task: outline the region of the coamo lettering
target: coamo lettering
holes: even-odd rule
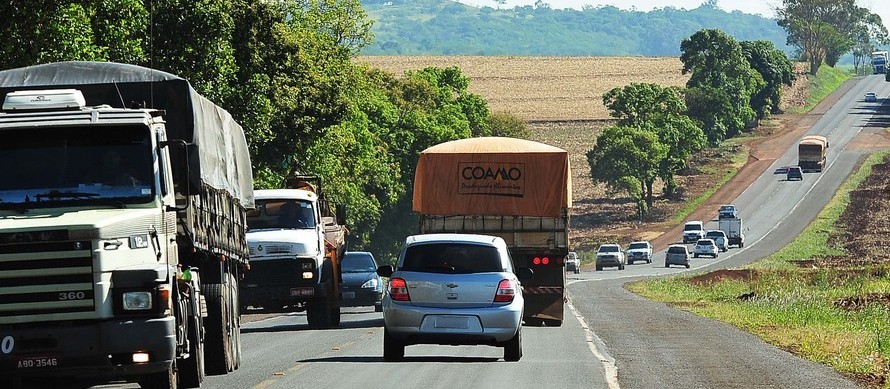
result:
[[[502,162],[464,162],[459,164],[457,173],[459,177],[458,194],[482,194],[502,196],[520,197],[524,195],[525,184],[525,164]]]
[[[490,167],[487,168],[479,166],[467,166],[462,169],[462,177],[466,180],[484,180],[488,179],[501,180],[510,180],[514,181],[522,179],[522,171],[517,167],[502,167],[494,169]]]

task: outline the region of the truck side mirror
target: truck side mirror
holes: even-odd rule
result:
[[[391,265],[385,265],[377,268],[376,272],[379,276],[384,277],[390,277],[394,271],[394,267]]]

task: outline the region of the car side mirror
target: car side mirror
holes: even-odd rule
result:
[[[376,273],[380,276],[389,278],[392,274],[394,271],[394,267],[391,265],[385,265],[377,268]]]
[[[517,274],[517,278],[521,281],[528,281],[533,279],[534,273],[532,269],[523,267],[524,268],[518,268],[516,274]]]

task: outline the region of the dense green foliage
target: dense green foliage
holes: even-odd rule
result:
[[[363,50],[364,55],[540,55],[603,56],[633,55],[656,56],[674,56],[679,54],[678,42],[696,31],[708,28],[720,28],[738,40],[768,40],[781,49],[791,49],[786,44],[786,36],[775,21],[764,17],[736,12],[729,13],[706,4],[690,10],[667,7],[649,12],[627,11],[610,6],[591,7],[581,10],[526,6],[509,9],[496,9],[497,4],[492,0],[490,7],[477,8],[446,0],[362,0],[369,14],[376,22],[373,28],[376,38],[374,43]]]
[[[0,68],[4,69],[65,60],[90,60],[124,62],[164,70],[190,80],[197,91],[227,109],[245,129],[251,153],[256,188],[281,187],[290,174],[318,174],[330,201],[347,204],[350,248],[371,249],[384,260],[391,259],[404,237],[416,231],[416,219],[411,213],[411,187],[416,160],[423,149],[444,141],[493,134],[525,135],[528,131],[509,116],[490,114],[486,101],[468,91],[469,81],[458,68],[426,68],[398,77],[352,63],[352,57],[370,42],[372,23],[357,0],[291,0],[272,2],[260,0],[67,0],[1,4],[3,33],[0,37]]]
[[[692,72],[686,89],[671,88],[649,83],[636,83],[612,89],[603,96],[603,102],[617,122],[616,126],[608,128],[597,140],[593,148],[587,154],[592,180],[606,184],[613,190],[626,192],[637,202],[639,215],[645,215],[654,202],[653,184],[658,177],[664,184],[664,196],[672,196],[677,188],[674,175],[687,166],[688,159],[707,145],[716,146],[725,139],[737,135],[756,118],[762,118],[778,109],[782,85],[789,85],[793,79],[793,68],[786,55],[766,41],[745,42],[739,43],[720,30],[706,29],[697,32],[681,42],[683,73]]]
[[[751,122],[755,119],[755,113],[751,106],[751,98],[764,87],[763,77],[751,67],[742,50],[742,46],[731,37],[720,30],[710,29],[699,31],[681,42],[681,58],[684,65],[683,73],[692,73],[686,87],[693,89],[688,102],[690,115],[703,123],[703,128],[710,144],[715,145],[724,139],[738,134]]]
[[[678,171],[686,167],[688,158],[705,146],[705,136],[700,126],[687,116],[687,108],[681,92],[678,88],[666,87],[649,83],[633,83],[627,86],[612,89],[603,96],[604,105],[609,109],[612,116],[618,119],[618,126],[629,126],[654,132],[663,146],[667,148],[667,152],[654,168],[654,175],[662,179],[665,184],[665,194],[671,196],[676,188],[674,176]],[[651,181],[642,191],[647,207],[651,207],[653,203],[653,190]],[[606,176],[606,182],[615,187],[627,181],[619,171],[619,176]]]
[[[787,43],[798,48],[801,59],[809,61],[811,74],[815,74],[823,63],[833,66],[837,63],[841,56],[852,51],[854,55],[854,64],[858,66],[865,55],[869,55],[876,45],[887,44],[888,33],[879,16],[870,12],[867,8],[858,6],[855,0],[783,0],[783,5],[777,9],[778,24],[787,31]]]

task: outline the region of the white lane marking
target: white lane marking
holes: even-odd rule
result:
[[[585,333],[586,341],[588,346],[595,358],[600,361],[604,369],[604,378],[610,389],[621,389],[618,380],[618,370],[614,358],[607,353],[604,342],[592,331],[583,317],[574,306],[569,299],[566,303],[574,315],[579,321]]]

